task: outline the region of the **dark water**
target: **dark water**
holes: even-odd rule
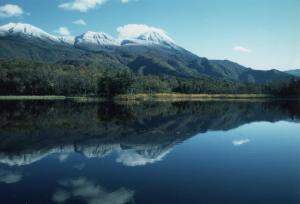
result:
[[[129,203],[152,204],[175,204],[179,203],[186,204],[294,204],[300,203],[300,104],[293,102],[226,102],[152,103],[130,104],[57,102],[0,102],[0,203],[11,204],[17,203],[38,204],[56,203],[117,204]]]

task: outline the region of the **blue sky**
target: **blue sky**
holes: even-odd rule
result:
[[[33,24],[52,34],[59,31],[65,34],[78,35],[88,30],[105,32],[115,37],[119,36],[116,28],[129,24],[144,24],[165,30],[176,43],[200,56],[206,57],[210,59],[228,59],[256,69],[269,69],[274,68],[284,70],[294,68],[300,68],[300,0],[295,0],[0,0],[0,25],[10,22],[20,22]],[[86,24],[85,26],[80,20],[79,25],[73,22],[82,19]],[[17,7],[7,7],[7,4],[19,6]],[[62,27],[69,29],[59,29]]]

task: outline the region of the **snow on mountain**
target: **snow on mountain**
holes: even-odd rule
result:
[[[58,42],[68,45],[74,45],[75,41],[75,37],[73,36],[60,36],[56,38],[60,41]]]
[[[88,31],[80,36],[76,37],[75,42],[75,46],[79,48],[85,49],[93,51],[98,51],[104,49],[102,48],[107,48],[111,46],[119,46],[120,44],[118,41],[109,35],[105,33],[101,32],[96,32]]]
[[[151,31],[140,35],[140,36],[137,37],[137,39],[150,42],[161,44],[163,44],[167,42],[168,43],[173,43],[173,41],[170,37],[165,34],[157,32]]]
[[[152,31],[148,31],[150,32],[146,32],[140,35],[135,38],[127,39],[123,39],[121,44],[124,45],[155,45],[167,47],[176,48],[178,47],[170,37],[163,33]]]
[[[57,37],[54,36],[49,34],[41,29],[38,28],[29,24],[17,23],[10,23],[0,27],[0,35],[1,37],[8,36],[19,36],[34,39],[38,39],[51,42],[56,42],[58,41]]]
[[[105,33],[101,32],[95,32],[89,31],[81,35],[76,37],[68,36],[58,36],[52,35],[46,32],[41,29],[29,24],[17,23],[9,23],[0,27],[0,37],[13,36],[26,38],[34,40],[34,39],[38,39],[46,42],[63,44],[64,45],[71,45],[76,47],[82,49],[93,51],[98,51],[116,46],[135,45],[149,46],[154,45],[162,46],[170,48],[179,48],[174,42],[167,34],[153,30],[144,32],[139,35],[129,38],[124,38],[116,39]]]

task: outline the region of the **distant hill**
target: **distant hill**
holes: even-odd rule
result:
[[[106,33],[87,32],[82,35],[75,37],[60,37],[51,35],[38,28],[28,24],[15,23],[11,23],[0,27],[0,59],[18,59],[31,60],[35,62],[40,62],[58,64],[76,65],[78,66],[87,64],[102,67],[109,69],[130,69],[134,72],[143,75],[171,76],[189,78],[201,78],[205,77],[236,82],[266,83],[278,80],[287,80],[293,77],[289,74],[275,70],[263,71],[251,69],[227,60],[210,60],[196,55],[175,44],[169,37],[164,34],[153,31],[145,33],[133,39],[114,39]]]
[[[299,77],[300,77],[300,69],[296,69],[292,70],[286,71],[286,73]]]

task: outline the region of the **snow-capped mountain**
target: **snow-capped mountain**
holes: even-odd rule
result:
[[[68,37],[70,36],[59,37],[48,33],[38,28],[28,24],[16,23],[10,23],[0,27],[0,59],[24,59],[47,63],[56,63],[58,62],[73,63],[73,60],[78,60],[82,63],[89,60],[97,64],[108,63],[104,65],[114,69],[124,68],[128,68],[140,74],[162,75],[188,77],[208,76],[217,80],[222,79],[239,82],[264,83],[276,80],[289,80],[292,76],[283,72],[275,71],[258,71],[227,60],[209,60],[194,54],[183,48],[176,45],[172,39],[164,32],[158,29],[147,29],[142,33],[139,29],[137,33],[129,33],[125,35],[119,32],[121,37],[116,39],[104,33],[88,32],[76,37]],[[102,51],[103,55],[107,51],[111,57],[110,59],[97,53],[91,53],[94,51]],[[88,51],[92,51],[87,55],[83,54]]]
[[[146,32],[136,37],[132,38],[124,38],[116,39],[105,33],[101,32],[97,32],[89,31],[79,36],[74,37],[72,36],[58,36],[52,35],[46,32],[41,29],[29,24],[17,23],[10,23],[0,27],[0,37],[15,36],[33,40],[37,39],[41,41],[60,44],[65,45],[70,45],[75,47],[81,49],[92,51],[99,51],[104,49],[108,49],[112,47],[121,46],[128,46],[132,45],[149,46],[154,45],[167,47],[172,48],[178,48],[171,38],[165,34],[156,31]]]
[[[60,43],[68,45],[74,45],[75,41],[75,37],[73,36],[58,36],[57,38]]]
[[[57,42],[59,41],[57,37],[49,34],[41,29],[36,27],[29,24],[17,23],[10,23],[0,27],[0,37],[10,36],[23,37],[31,39],[37,39],[49,42]]]
[[[93,51],[98,51],[104,49],[102,48],[107,48],[113,46],[118,46],[120,45],[119,41],[118,41],[109,35],[105,33],[101,32],[95,32],[89,31],[75,38],[75,47],[83,49],[85,49]]]
[[[123,46],[126,45],[157,45],[161,46],[174,48],[178,48],[178,47],[170,37],[163,33],[158,32],[154,31],[148,31],[150,32],[146,32],[134,38],[123,39],[121,43]]]

